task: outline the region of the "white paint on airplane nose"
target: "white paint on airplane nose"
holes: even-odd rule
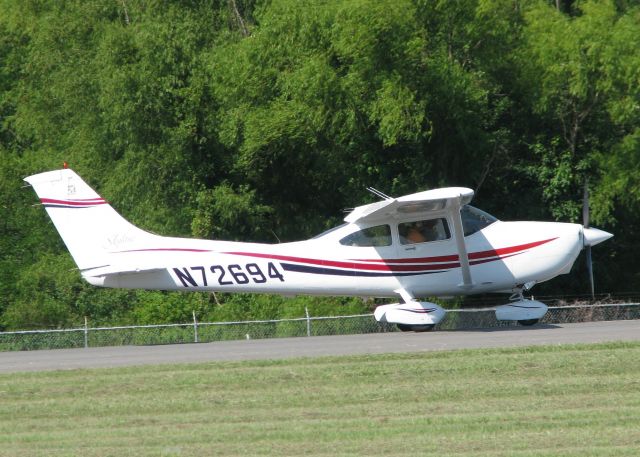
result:
[[[583,228],[583,242],[584,246],[594,246],[613,237],[613,234],[607,232],[599,229],[593,228]]]

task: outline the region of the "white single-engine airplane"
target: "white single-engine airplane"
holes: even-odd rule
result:
[[[443,319],[446,310],[434,303],[418,301],[415,297],[464,295],[493,292],[511,293],[511,302],[496,308],[496,319],[518,321],[524,325],[535,324],[547,311],[547,306],[540,302],[524,298],[522,293],[537,283],[568,273],[581,250],[611,238],[609,233],[577,224],[546,222],[503,222],[468,204],[474,195],[471,189],[459,187],[433,189],[393,199],[371,188],[383,200],[355,208],[345,219],[346,223],[309,240],[271,245],[265,244],[164,237],[141,230],[123,218],[73,171],[67,168],[30,176],[25,179],[35,190],[85,279],[91,284],[102,287],[193,291],[254,292],[260,293],[400,297],[399,303],[378,306],[374,314],[377,321],[397,324],[401,330],[429,330]]]

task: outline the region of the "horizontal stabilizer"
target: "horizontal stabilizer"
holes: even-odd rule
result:
[[[86,278],[91,277],[98,277],[115,276],[127,274],[146,273],[162,271],[166,270],[166,268],[158,267],[144,267],[128,266],[126,267],[114,265],[108,265],[100,267],[93,268],[82,271],[82,275]]]

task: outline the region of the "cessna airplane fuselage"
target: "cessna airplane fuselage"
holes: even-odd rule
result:
[[[375,312],[376,319],[398,324],[402,329],[423,329],[431,327],[443,318],[445,311],[436,304],[416,301],[419,296],[445,296],[491,292],[517,293],[518,300],[497,309],[497,318],[533,323],[547,311],[543,303],[521,298],[522,290],[569,271],[583,247],[594,245],[610,237],[608,233],[576,224],[549,222],[503,222],[469,205],[474,192],[466,188],[441,188],[397,198],[386,197],[381,201],[355,208],[345,219],[345,224],[309,240],[277,244],[244,243],[157,236],[135,227],[123,218],[72,170],[64,169],[38,174],[25,179],[35,190],[77,264],[84,279],[93,285],[106,287],[196,291],[252,292],[262,293],[401,297],[402,303],[380,306]]]

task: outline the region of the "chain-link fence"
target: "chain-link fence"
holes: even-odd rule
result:
[[[371,314],[349,316],[327,317],[312,317],[278,320],[210,323],[193,321],[187,324],[178,324],[114,327],[86,327],[73,329],[11,332],[0,332],[0,351],[50,349],[130,345],[149,345],[221,341],[226,340],[274,338],[391,332],[398,330],[395,325],[377,323]],[[640,303],[627,304],[607,304],[551,307],[540,323],[555,324],[594,321],[640,319]],[[494,308],[476,309],[450,310],[443,321],[436,326],[436,330],[457,330],[516,326],[514,321],[496,321]]]
[[[116,327],[92,327],[86,326],[82,328],[57,330],[40,330],[9,332],[0,332],[0,351],[71,348],[128,345],[150,345],[222,341],[226,340],[298,337],[327,335],[372,333],[393,330],[391,326],[382,326],[374,320],[372,313],[363,315],[328,317],[316,317],[276,320],[231,322],[196,322],[185,324],[174,324]]]
[[[606,304],[584,305],[550,307],[546,315],[541,319],[540,324],[555,324],[597,321],[640,319],[640,303],[627,303],[625,304]],[[487,308],[483,309],[465,309],[448,311],[443,321],[436,326],[436,330],[459,330],[481,328],[509,327],[520,325],[514,321],[497,321],[495,315],[495,308]]]

